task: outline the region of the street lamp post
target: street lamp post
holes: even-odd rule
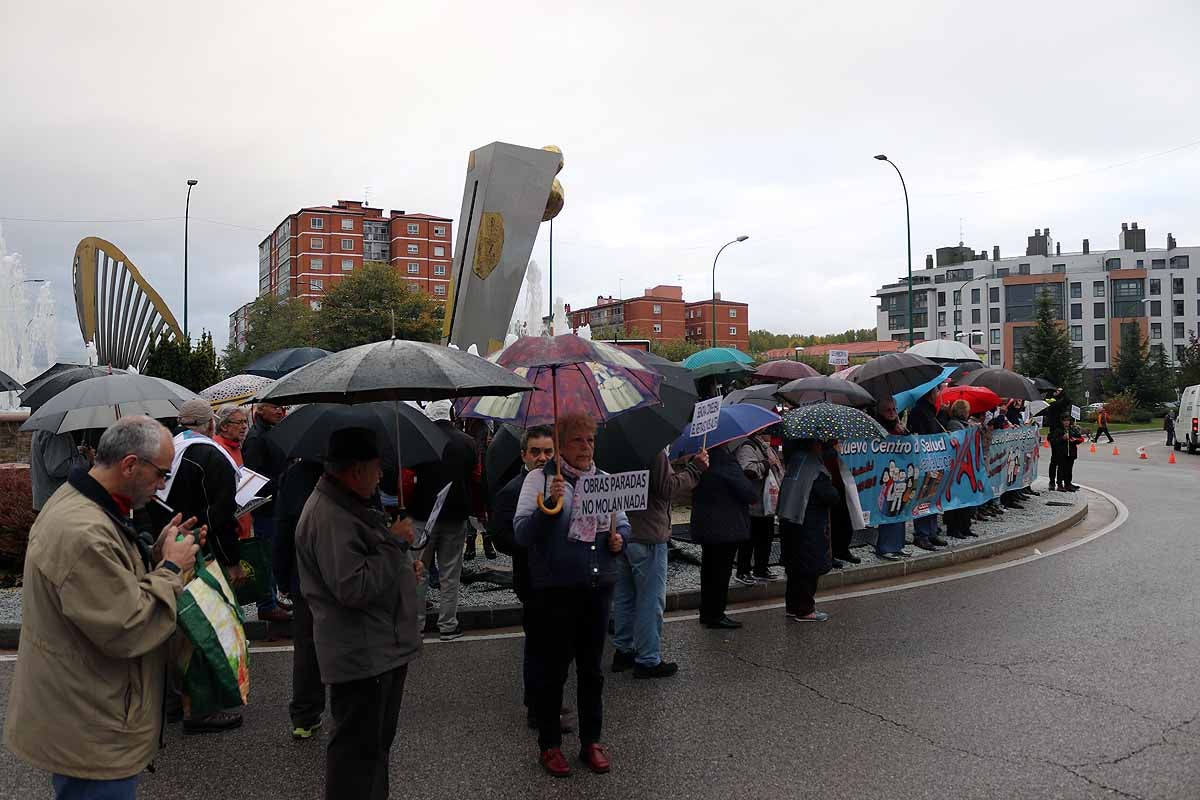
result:
[[[897,166],[884,154],[874,155],[875,159],[889,163],[896,171],[900,179],[905,200],[906,210],[907,262],[908,276],[908,311],[909,333],[909,347],[915,343],[913,317],[913,292],[911,246],[911,230],[909,201],[905,182],[902,174]]]
[[[190,336],[188,322],[188,242],[190,207],[190,194],[193,187],[199,182],[194,179],[188,179],[187,184],[188,188],[185,206],[185,241],[184,264],[184,305],[183,310],[185,339],[190,343]]]
[[[746,241],[749,237],[746,235],[740,235],[720,248],[714,258],[712,276],[712,347],[717,347],[717,301],[715,277],[717,262],[721,253],[724,249],[732,244]]]

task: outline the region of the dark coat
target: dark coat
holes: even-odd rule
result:
[[[299,577],[296,565],[295,540],[295,531],[304,508],[323,472],[322,464],[311,461],[297,461],[286,469],[278,480],[274,516],[276,527],[271,562],[277,584],[286,591],[299,592]]]
[[[831,508],[843,501],[826,470],[822,468],[813,480],[805,509],[803,522],[799,524],[780,518],[781,538],[786,537],[788,562],[785,566],[789,575],[822,575],[832,570],[832,553],[829,524]]]
[[[416,467],[416,483],[413,494],[407,505],[412,517],[417,520],[427,520],[439,492],[449,483],[453,484],[439,516],[439,522],[454,523],[464,522],[472,512],[472,496],[473,474],[477,458],[476,442],[473,438],[453,427],[451,422],[442,420],[435,423],[449,438],[441,460]]]
[[[242,454],[244,466],[267,477],[269,481],[257,494],[262,497],[277,496],[278,490],[278,481],[287,466],[286,454],[267,436],[274,427],[266,424],[262,419],[256,418],[247,435],[242,447]],[[272,502],[258,508],[253,514],[255,518],[271,518],[273,511]]]
[[[689,529],[692,540],[698,544],[733,544],[748,540],[750,536],[750,505],[762,495],[744,474],[734,455],[722,446],[709,451],[710,463],[708,469],[701,474],[693,491],[693,502]]]
[[[487,529],[497,550],[512,556],[513,588],[518,598],[522,600],[529,585],[529,570],[527,549],[516,542],[513,524],[518,502],[527,473],[522,467],[521,472],[510,480],[494,497],[489,513]]]
[[[234,516],[237,509],[236,496],[237,475],[227,456],[214,444],[196,444],[186,450],[178,468],[166,503],[185,519],[193,516],[197,518],[197,527],[208,525],[208,546],[219,563],[227,567],[239,562],[239,525]],[[158,531],[169,522],[171,515],[154,502],[146,506]]]
[[[938,434],[944,432],[943,425],[937,420],[937,411],[927,397],[921,398],[909,413],[907,424],[907,428],[910,434],[921,435]]]

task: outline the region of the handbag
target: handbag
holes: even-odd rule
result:
[[[780,489],[780,484],[778,480],[775,476],[774,471],[769,468],[764,483],[762,501],[764,516],[773,516],[777,511]]]
[[[270,562],[262,540],[256,536],[252,535],[238,540],[238,559],[246,579],[234,589],[236,600],[239,605],[245,605],[267,599],[270,595]]]
[[[180,652],[178,663],[183,680],[183,696],[184,710],[189,716],[205,716],[217,710],[244,705],[249,693],[248,652],[242,612],[220,566],[213,560],[205,560],[198,554],[196,575],[183,589],[177,608],[177,620],[185,640]]]

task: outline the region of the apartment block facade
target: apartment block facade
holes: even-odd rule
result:
[[[998,246],[990,253],[962,246],[942,248],[926,257],[925,269],[913,272],[912,319],[915,339],[957,338],[971,345],[989,365],[1012,368],[1027,333],[1035,325],[1036,303],[1042,291],[1049,294],[1062,325],[1067,329],[1074,351],[1092,382],[1116,361],[1124,325],[1136,325],[1154,353],[1164,349],[1170,361],[1176,364],[1200,320],[1200,247],[1179,247],[1170,233],[1163,248],[1146,248],[1146,230],[1135,223],[1123,223],[1114,249],[1092,250],[1088,239],[1083,239],[1081,252],[1066,253],[1052,240],[1050,229],[1037,229],[1028,237],[1025,256],[1001,258]],[[907,342],[909,325],[907,276],[881,287],[876,294],[878,339]],[[1198,271],[1191,271],[1191,259],[1198,259]]]
[[[340,200],[332,206],[305,207],[287,216],[259,246],[259,296],[270,294],[304,299],[315,309],[319,309],[323,295],[343,278],[369,261],[388,263],[411,285],[442,301],[448,297],[453,250],[452,219],[427,214],[374,208],[357,201]]]
[[[705,343],[711,340],[711,300],[688,302],[684,300],[682,287],[675,285],[659,285],[645,290],[642,296],[631,298],[597,297],[595,305],[579,309],[566,308],[573,330],[588,324],[593,339],[612,340],[623,338],[633,338],[660,341],[683,339]],[[748,304],[721,300],[718,295],[718,339],[721,346],[733,346],[748,352],[749,342]],[[704,334],[700,332],[705,323]]]

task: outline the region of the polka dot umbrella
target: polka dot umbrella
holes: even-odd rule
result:
[[[802,406],[783,413],[783,437],[790,439],[812,439],[820,441],[885,438],[887,433],[874,419],[858,409],[826,402]]]
[[[240,404],[248,401],[254,397],[262,390],[275,383],[274,379],[256,375],[239,374],[230,377],[199,392],[200,397],[209,401],[214,406],[231,403]]]

